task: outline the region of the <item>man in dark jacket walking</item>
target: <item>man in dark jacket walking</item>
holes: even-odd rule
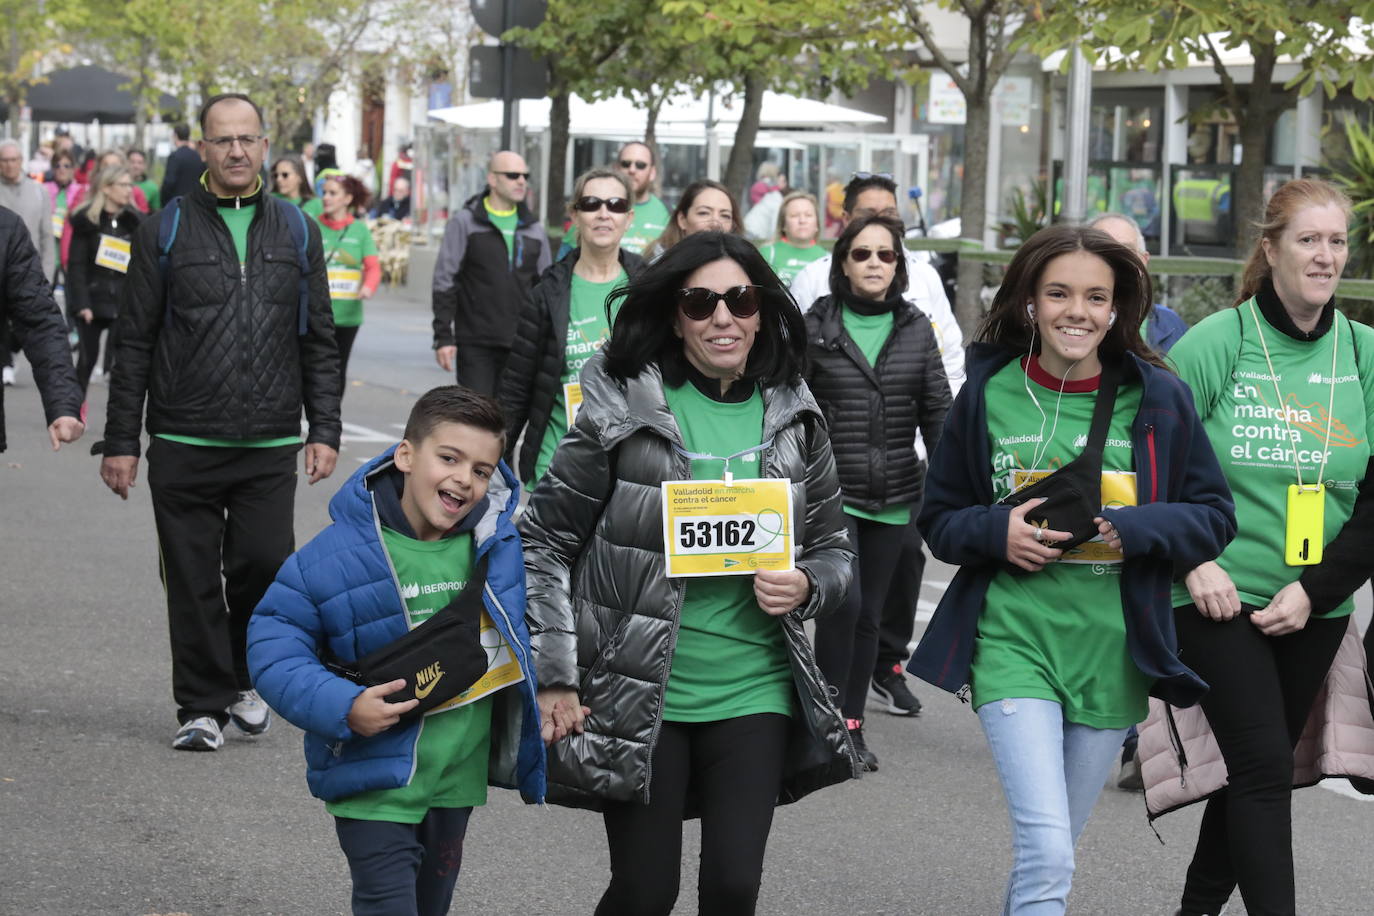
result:
[[[433,277],[432,296],[435,359],[446,371],[456,370],[459,383],[493,397],[510,349],[522,306],[535,280],[553,263],[545,229],[525,205],[530,171],[522,156],[506,150],[493,155],[487,177],[489,189],[470,198],[446,226]]]
[[[206,169],[205,163],[195,147],[190,144],[190,129],[188,124],[176,124],[173,130],[175,148],[169,156],[166,163],[163,181],[160,190],[160,200],[164,205],[175,197],[193,193]]]
[[[268,149],[260,111],[246,96],[231,94],[210,98],[200,116],[207,171],[200,185],[176,204],[176,235],[162,252],[161,218],[144,220],[135,236],[119,320],[116,376],[111,384],[101,478],[125,500],[137,474],[141,417],[147,404],[149,479],[166,589],[173,661],[173,690],[179,723],[174,749],[216,751],[229,721],[247,735],[264,733],[270,722],[267,707],[252,689],[246,663],[246,628],[251,613],[294,545],[295,454],[301,449],[301,406],[308,420],[304,463],[310,484],[326,478],[334,470],[340,438],[339,364],[319,229],[311,220],[291,229],[300,212],[265,193],[259,172]],[[298,238],[306,240],[306,269],[302,271]]]
[[[82,434],[85,426],[79,418],[83,399],[68,348],[66,323],[54,301],[37,252],[23,220],[11,210],[0,207],[0,318],[0,328],[12,327],[31,365],[49,425],[49,439],[55,451],[64,442],[75,442]],[[0,453],[6,449],[3,391],[0,387]]]

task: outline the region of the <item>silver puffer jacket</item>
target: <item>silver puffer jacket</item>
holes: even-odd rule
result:
[[[605,375],[603,354],[596,354],[581,373],[585,401],[521,519],[527,574],[527,612],[539,687],[574,687],[591,712],[582,735],[571,736],[548,749],[548,802],[598,810],[606,801],[648,801],[652,758],[662,719],[664,693],[675,645],[686,580],[665,577],[661,481],[691,479],[689,461],[673,448],[683,446],[680,430],[664,398],[660,371],[651,364],[636,378],[621,383]],[[788,649],[799,702],[778,803],[792,802],[812,791],[859,775],[858,761],[803,629],[803,621],[839,607],[851,581],[851,559],[833,457],[821,413],[804,384],[764,389],[764,442],[773,441],[760,457],[764,476],[791,479],[797,567],[805,571],[813,588],[807,604],[778,618]]]

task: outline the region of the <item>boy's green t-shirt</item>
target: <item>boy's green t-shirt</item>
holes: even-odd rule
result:
[[[507,211],[499,211],[492,208],[489,197],[483,200],[484,207],[489,218],[494,227],[500,232],[507,246],[509,259],[514,260],[515,236],[518,225],[518,208],[513,208]]]
[[[327,812],[338,817],[418,824],[430,808],[459,808],[486,804],[491,723],[492,697],[487,696],[470,704],[427,715],[421,721],[414,754],[413,772],[409,784],[398,788],[366,791],[326,804]],[[381,536],[405,599],[408,623],[412,630],[450,602],[466,584],[474,564],[474,544],[470,532],[435,541],[419,541],[384,527]]]
[[[1006,698],[1036,698],[1061,703],[1065,720],[1095,728],[1125,728],[1145,719],[1150,681],[1137,667],[1128,652],[1121,594],[1121,556],[1096,537],[1035,573],[997,572],[989,584],[975,639],[971,681],[974,707]],[[1072,460],[1084,449],[1097,393],[1066,390],[1056,409],[1059,392],[1029,379],[1017,359],[992,376],[985,389],[994,499],[1004,499],[1019,482],[1017,471],[1049,473]],[[1132,428],[1141,400],[1140,385],[1121,383],[1103,451],[1103,507],[1136,505]],[[1046,423],[1025,389],[1028,384],[1048,418]],[[1050,438],[1038,462],[1034,457],[1041,449],[1042,435]]]
[[[752,575],[687,578],[677,639],[664,698],[664,720],[700,723],[760,713],[792,714],[794,692],[790,665],[780,624],[757,605]],[[761,444],[765,404],[757,388],[746,402],[722,403],[710,399],[689,382],[677,388],[664,386],[665,398],[683,436],[684,447],[690,452],[725,457]],[[724,466],[721,460],[692,460],[692,479],[722,479]],[[731,469],[739,479],[759,476],[759,452],[731,462]]]
[[[371,232],[363,221],[355,219],[342,229],[335,229],[318,220],[331,290],[331,303],[335,325],[339,327],[357,327],[363,323],[363,301],[358,295],[362,282],[363,259],[378,254]]]
[[[842,306],[841,319],[845,329],[871,367],[876,367],[879,355],[891,336],[894,324],[893,312],[886,312],[874,315],[863,315],[846,306]],[[845,504],[843,511],[852,516],[885,524],[904,525],[910,521],[911,509],[910,504],[898,504],[887,507],[877,512],[870,512]]]
[[[816,241],[807,246],[796,246],[782,239],[760,247],[760,252],[784,284],[790,286],[797,274],[809,264],[826,256],[828,251]]]
[[[606,310],[606,297],[627,278],[623,269],[616,279],[600,284],[583,279],[574,272],[571,282],[569,321],[566,337],[565,364],[535,465],[534,480],[526,484],[531,487],[541,479],[548,468],[558,444],[569,429],[566,390],[564,386],[578,381],[581,368],[609,337],[612,318],[608,320]]]
[[[1241,603],[1263,607],[1285,586],[1297,580],[1305,567],[1286,565],[1284,557],[1288,486],[1297,483],[1296,458],[1305,484],[1321,478],[1325,482],[1324,535],[1328,544],[1350,517],[1371,455],[1369,433],[1374,410],[1374,383],[1361,384],[1361,378],[1374,380],[1374,331],[1337,313],[1331,331],[1314,341],[1298,341],[1270,325],[1257,305],[1252,313],[1248,301],[1236,309],[1225,309],[1201,321],[1170,350],[1169,359],[1193,391],[1196,407],[1236,502],[1237,534],[1216,561],[1234,581]],[[1330,446],[1326,449],[1328,409],[1333,390],[1332,373],[1333,335],[1338,338]],[[1185,584],[1179,582],[1172,591],[1175,607],[1193,603]],[[1355,606],[1350,598],[1327,616],[1348,616]],[[1261,333],[1278,377],[1276,387],[1261,345]],[[1330,452],[1323,469],[1322,452]]]

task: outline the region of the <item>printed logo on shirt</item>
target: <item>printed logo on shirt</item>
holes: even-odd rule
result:
[[[1319,372],[1315,372],[1308,376],[1308,383],[1313,384],[1322,384],[1326,385],[1339,384],[1358,381],[1358,376],[1353,374],[1338,376],[1333,379],[1330,375],[1324,376]]]
[[[403,600],[409,600],[418,597],[420,593],[420,587],[418,583],[401,584],[400,593]]]
[[[1109,438],[1103,440],[1106,447],[1131,449],[1134,447],[1130,439]],[[1073,441],[1074,448],[1085,448],[1087,444],[1087,434],[1079,434]]]

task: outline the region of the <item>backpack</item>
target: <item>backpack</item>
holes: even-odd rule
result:
[[[297,250],[300,277],[298,285],[298,336],[305,336],[308,330],[309,287],[308,230],[304,213],[296,206],[273,197],[263,197],[265,202],[285,209],[295,216],[286,219]],[[167,203],[159,215],[158,254],[159,270],[163,285],[165,306],[164,325],[170,323],[172,310],[170,293],[169,268],[170,252],[178,231],[180,222],[182,196],[177,196]]]

